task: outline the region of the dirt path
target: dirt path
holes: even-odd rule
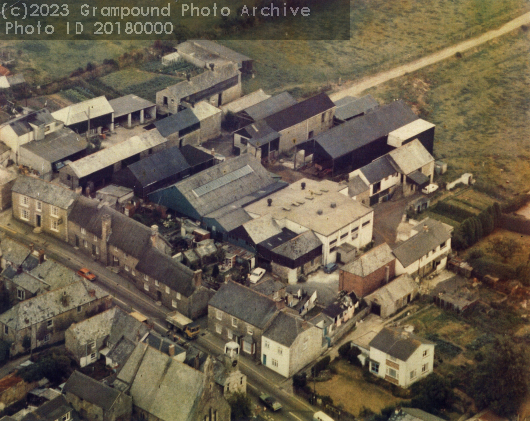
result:
[[[489,31],[479,36],[444,49],[440,51],[426,56],[412,62],[378,74],[364,78],[349,87],[330,95],[330,98],[335,101],[346,96],[357,96],[367,89],[381,84],[390,80],[404,75],[446,59],[453,56],[458,52],[463,52],[517,29],[523,25],[530,23],[530,12],[525,14],[507,23],[498,29]]]

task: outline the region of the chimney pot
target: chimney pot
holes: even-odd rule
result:
[[[425,225],[423,225],[423,230],[424,232],[428,232],[428,227],[425,223]]]
[[[269,208],[272,204],[272,198],[268,198],[267,201]]]
[[[33,252],[34,250],[34,243],[30,243],[29,245],[30,249],[30,252]]]
[[[95,297],[95,290],[92,289],[88,291],[90,296],[91,297]]]
[[[305,190],[306,184],[307,183],[303,182],[301,184],[301,189],[304,190]]]
[[[173,344],[172,343],[169,347],[169,356],[173,357],[175,354],[175,345]]]
[[[320,215],[324,214],[323,213],[323,212],[320,208],[318,211],[317,209],[317,214]]]
[[[331,208],[336,208],[336,204],[337,203],[333,202],[330,204]]]

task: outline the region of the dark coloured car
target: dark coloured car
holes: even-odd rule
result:
[[[325,265],[323,269],[325,273],[327,273],[329,274],[333,272],[338,269],[338,265],[335,263],[330,263],[326,265]]]

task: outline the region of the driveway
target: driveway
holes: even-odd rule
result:
[[[308,280],[306,282],[289,285],[286,288],[288,292],[295,292],[299,289],[302,289],[311,295],[313,292],[317,291],[317,303],[321,305],[326,306],[333,302],[337,295],[339,282],[339,274],[338,270],[330,274],[325,274],[321,268],[318,271],[308,276]]]
[[[418,192],[417,194],[399,199],[381,203],[375,206],[374,211],[374,226],[373,235],[375,238],[375,244],[379,245],[385,242],[392,248],[396,243],[396,237],[398,225],[399,225],[406,210],[407,204],[419,197]]]

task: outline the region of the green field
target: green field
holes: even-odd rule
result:
[[[462,58],[455,57],[441,63],[388,82],[367,91],[383,102],[389,102],[396,98],[404,99],[422,117],[436,124],[434,152],[437,159],[442,159],[448,163],[448,172],[438,181],[451,181],[466,172],[471,172],[485,190],[505,194],[524,192],[530,190],[530,152],[527,145],[530,134],[530,126],[528,118],[530,114],[530,68],[528,59],[530,51],[530,32],[524,28],[493,41],[482,47],[463,54]],[[480,208],[479,199],[473,199],[468,205]]]

